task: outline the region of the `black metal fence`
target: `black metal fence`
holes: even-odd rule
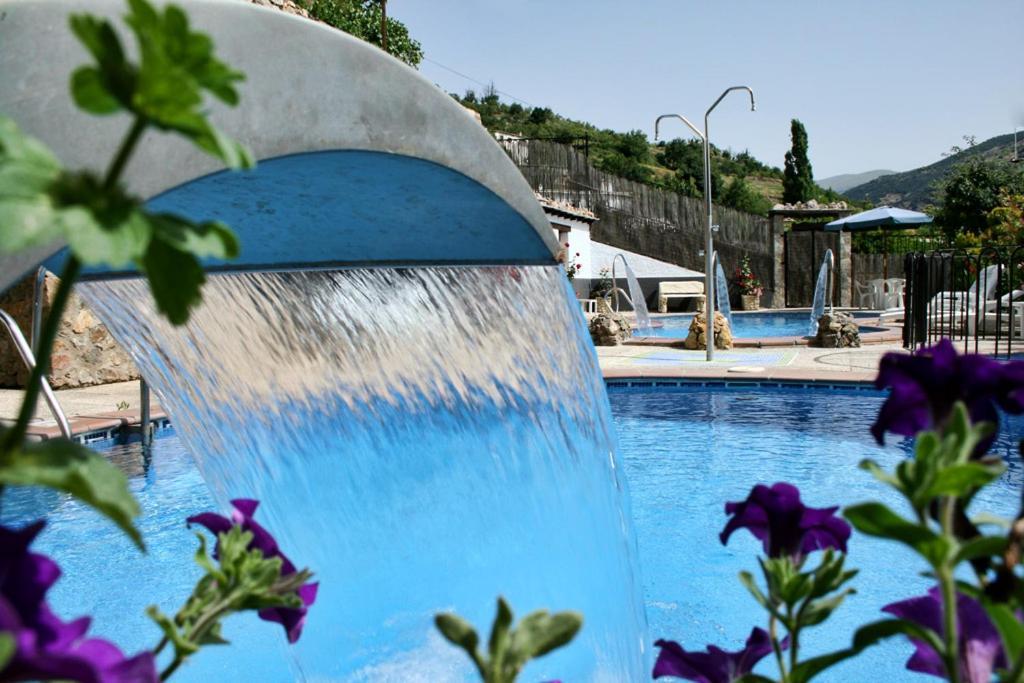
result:
[[[908,234],[892,231],[856,232],[852,233],[852,252],[858,254],[905,254],[950,249],[951,245],[942,233],[936,232],[930,235]]]
[[[987,247],[977,251],[951,250],[906,254],[904,261],[906,280],[903,340],[906,348],[916,348],[933,344],[943,337],[952,340],[962,352],[980,352],[1003,356],[1024,352],[1024,246]]]

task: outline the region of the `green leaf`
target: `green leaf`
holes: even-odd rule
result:
[[[81,207],[72,207],[61,212],[59,216],[59,224],[71,250],[83,264],[108,264],[113,267],[122,267],[140,258],[145,254],[151,240],[152,232],[150,226],[139,211],[131,211],[118,216],[111,216],[106,224],[98,222],[96,215]]]
[[[188,137],[202,149],[222,159],[229,168],[246,168],[252,166],[252,158],[247,149],[225,135],[210,123],[202,109],[202,95],[204,90],[232,107],[240,101],[234,85],[245,77],[216,58],[212,40],[206,34],[191,31],[187,15],[175,5],[167,5],[161,12],[144,0],[129,0],[130,11],[125,20],[136,35],[141,55],[137,86],[132,98],[132,110],[154,125],[165,130],[174,130]]]
[[[569,611],[550,614],[545,610],[540,610],[527,615],[513,630],[510,636],[510,662],[519,660],[523,663],[530,659],[539,657],[570,642],[582,627],[583,619],[581,614]]]
[[[479,638],[476,632],[470,624],[453,613],[442,613],[435,616],[435,625],[441,633],[448,641],[464,650],[475,659]]]
[[[163,241],[181,251],[192,254],[200,259],[209,257],[223,259],[237,258],[240,250],[238,239],[232,230],[222,223],[214,221],[210,222],[196,223],[172,214],[159,213],[161,214],[147,214],[146,217],[155,235]]]
[[[508,604],[500,595],[497,602],[497,610],[494,621],[492,625],[488,648],[491,661],[501,661],[507,648],[509,629],[513,619],[513,614]]]
[[[54,225],[55,208],[47,191],[60,175],[61,170],[58,162],[45,146],[37,140],[22,133],[11,119],[0,116],[0,252],[10,252],[51,242],[60,236],[58,227]]]
[[[996,536],[979,536],[961,543],[954,560],[954,566],[961,562],[983,557],[989,557],[1001,555],[1005,551],[1007,544],[1007,538]]]
[[[107,68],[125,61],[124,52],[116,32],[110,22],[88,14],[77,14],[71,16],[69,21],[73,33],[101,66]]]
[[[818,625],[827,619],[834,610],[838,608],[847,596],[855,593],[855,589],[849,588],[834,596],[827,598],[812,601],[800,611],[799,624],[802,627],[808,627]]]
[[[876,461],[869,459],[864,459],[859,463],[859,467],[871,473],[878,481],[889,485],[897,489],[901,489],[901,483],[899,479],[885,471]]]
[[[909,546],[927,559],[935,567],[945,560],[950,550],[948,542],[942,537],[937,535],[928,528],[901,518],[884,505],[879,503],[865,503],[846,508],[843,514],[858,530],[869,535],[897,541]]]
[[[735,683],[777,683],[773,679],[757,674],[749,673],[735,680]]]
[[[1020,620],[1012,607],[1004,603],[994,603],[988,600],[981,600],[982,604],[1000,634],[1008,658],[1013,665],[1024,652],[1024,624]]]
[[[62,491],[89,505],[115,523],[133,540],[140,549],[144,549],[142,537],[132,521],[141,513],[138,504],[128,489],[128,483],[123,473],[98,454],[76,443],[63,439],[53,439],[36,444],[27,444],[5,456],[0,462],[0,484],[16,486],[42,486]]]
[[[213,561],[207,553],[206,539],[202,533],[196,532],[195,534],[199,541],[199,546],[196,551],[194,558],[197,564],[208,574],[220,583],[226,583],[228,578]]]
[[[758,586],[754,577],[750,572],[742,571],[738,575],[741,582],[748,590],[758,603],[767,610],[774,613],[774,609],[767,598]]]
[[[16,652],[16,643],[10,632],[0,632],[0,672],[4,669]]]
[[[975,461],[951,465],[938,471],[935,478],[927,490],[927,496],[934,497],[945,495],[950,496],[963,497],[999,478],[1005,468],[1002,464],[997,465]]]
[[[71,92],[76,105],[83,110],[93,114],[102,115],[113,113],[122,110],[121,103],[107,88],[103,75],[100,70],[94,67],[83,66],[79,68],[72,74],[71,85]]]
[[[154,621],[177,652],[185,654],[190,654],[198,651],[199,645],[191,642],[177,626],[171,618],[164,614],[155,606],[151,606],[146,609],[146,614]]]
[[[158,310],[166,316],[174,325],[182,325],[188,321],[191,308],[201,301],[200,287],[205,281],[205,275],[197,260],[193,255],[182,252],[160,239],[152,239],[140,267],[147,276]]]

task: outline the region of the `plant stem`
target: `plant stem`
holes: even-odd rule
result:
[[[789,630],[790,646],[789,650],[790,668],[791,671],[796,668],[798,661],[799,637],[799,628],[791,607],[787,606],[787,623],[793,627],[786,626]]]
[[[119,179],[122,172],[130,158],[139,139],[147,126],[146,122],[141,117],[136,117],[131,127],[123,140],[107,172],[104,182],[104,190],[111,190]]]
[[[777,635],[777,620],[774,614],[771,614],[769,620],[769,629],[770,641],[778,664],[780,675],[780,681],[783,683],[788,683],[788,674]]]
[[[957,599],[955,581],[953,575],[953,569],[949,564],[948,560],[943,560],[942,566],[936,568],[936,573],[941,587],[943,600],[944,632],[945,647],[944,660],[950,683],[959,683],[960,679],[958,644]],[[943,499],[941,511],[942,534],[953,541],[953,517],[956,499],[951,496]]]
[[[6,434],[0,449],[0,453],[8,454],[21,444],[26,433],[28,424],[32,417],[41,389],[42,380],[49,372],[51,361],[52,347],[58,333],[62,315],[81,267],[76,257],[70,256],[60,276],[60,283],[49,313],[44,323],[40,337],[35,365],[30,374],[16,424]]]
[[[160,680],[163,681],[167,680],[180,666],[184,661],[184,657],[177,653],[176,652],[174,660],[160,673]]]

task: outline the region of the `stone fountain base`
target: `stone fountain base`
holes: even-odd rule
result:
[[[819,319],[817,335],[809,342],[810,346],[825,348],[835,348],[860,347],[861,343],[858,326],[853,317],[848,314],[837,312],[823,314]]]
[[[704,312],[699,312],[694,317],[690,325],[688,335],[684,343],[684,348],[694,350],[707,348],[706,316]],[[722,349],[731,349],[733,345],[731,330],[727,320],[721,313],[716,311],[714,324],[715,342],[715,348]]]

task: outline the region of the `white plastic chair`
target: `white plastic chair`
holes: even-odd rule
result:
[[[903,308],[903,299],[905,288],[905,280],[901,278],[890,278],[885,281],[886,292],[883,297],[883,307],[887,310]]]
[[[863,283],[854,281],[859,308],[874,308],[877,295],[877,288],[871,283]]]

